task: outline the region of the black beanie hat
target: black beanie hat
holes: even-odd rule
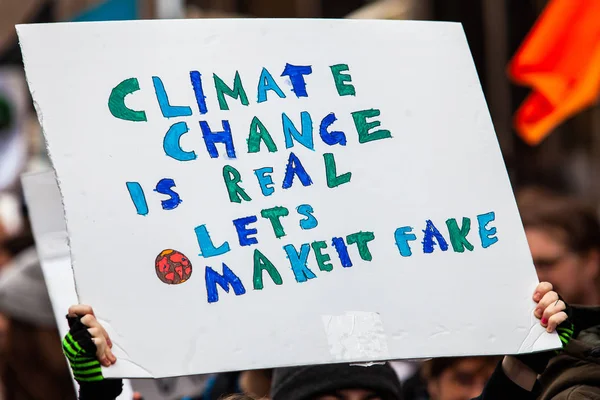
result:
[[[271,400],[312,400],[317,396],[347,389],[358,389],[371,390],[386,400],[401,400],[401,384],[394,370],[389,364],[376,364],[369,367],[345,364],[332,364],[282,368],[275,369],[272,382],[271,393]]]

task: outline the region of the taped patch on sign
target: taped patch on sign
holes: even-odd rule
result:
[[[327,337],[330,353],[336,360],[349,360],[387,359],[389,356],[386,336],[384,332],[383,324],[379,313],[373,312],[346,312],[345,314],[334,316],[327,315],[321,316]]]

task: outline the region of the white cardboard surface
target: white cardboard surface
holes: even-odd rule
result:
[[[92,305],[113,338],[119,363],[105,371],[105,376],[158,377],[289,365],[459,355],[530,352],[559,347],[558,338],[547,334],[534,318],[531,296],[537,280],[497,141],[464,34],[460,24],[423,22],[294,20],[189,20],[37,25],[18,26],[28,80],[63,196],[79,301]],[[297,282],[283,246],[291,244],[299,251],[301,244],[324,240],[334,269],[320,271],[311,248],[306,265],[317,278]],[[194,269],[184,284],[164,284],[155,273],[155,258],[164,249],[176,249],[188,257]],[[107,101],[115,85],[135,76],[141,89],[124,98],[128,108],[146,112],[147,122],[125,121],[110,114]],[[223,262],[239,277],[246,291],[242,296],[217,288],[219,301],[209,302],[204,271],[209,267],[221,274]],[[390,130],[392,137],[360,144],[351,112],[380,109],[378,129]],[[296,141],[287,149],[281,122],[284,111],[299,129],[302,110],[312,115],[314,151]],[[206,121],[213,132],[222,131],[222,119],[230,122],[236,157],[226,157],[224,144],[216,144],[219,158],[210,158],[198,121]],[[375,233],[368,245],[373,260],[360,256],[355,243],[347,246],[353,266],[345,269],[331,239],[362,231]],[[179,161],[167,156],[162,143],[169,127],[184,120],[190,129],[179,141],[183,149],[197,153],[195,160]],[[225,96],[230,110],[220,110],[212,77],[215,73],[230,87],[238,70],[250,104]],[[270,154],[263,141],[259,153],[248,154],[247,142],[250,123],[254,115],[264,123],[279,151]],[[460,227],[463,217],[470,217],[472,251],[454,252],[445,220],[455,217]],[[254,288],[253,255],[258,248],[276,267],[283,281],[279,286],[263,271],[263,289]],[[171,105],[189,106],[193,115],[163,118],[151,77],[161,77]],[[222,178],[225,164],[240,171],[242,185],[253,201],[231,202]],[[305,76],[307,97],[296,97],[289,78],[281,76],[286,64],[312,66],[312,73]],[[202,257],[194,228],[205,225],[216,247],[227,241],[231,251],[214,257]],[[258,244],[241,247],[232,220],[255,215]],[[290,189],[281,188],[290,152],[296,155],[313,181],[305,187],[296,175]],[[170,198],[153,191],[159,179],[173,178],[182,203],[172,210],[162,210],[161,201]],[[338,119],[328,130],[345,131],[347,145],[329,145],[319,135],[320,120],[333,111]],[[352,171],[351,181],[331,189],[327,186],[323,154],[334,154],[338,175]],[[339,96],[330,66],[347,63],[355,95]],[[261,210],[277,206],[287,206],[290,215],[281,219],[286,235],[277,239],[269,220],[261,217]],[[257,103],[257,86],[263,66],[269,71],[286,98],[270,90],[266,102]],[[135,180],[143,187],[150,212],[138,216],[125,184]],[[425,253],[422,243],[427,220],[431,220],[448,243],[447,251],[436,241],[432,253]],[[401,256],[394,234],[398,227],[413,226],[412,256]],[[190,81],[190,71],[200,71],[208,113],[201,115]],[[273,167],[274,194],[263,197],[254,169]],[[296,206],[310,203],[319,226],[301,230]],[[495,220],[479,228],[477,216],[493,212]],[[479,232],[499,240],[484,249]]]

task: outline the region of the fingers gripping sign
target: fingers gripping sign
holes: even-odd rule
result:
[[[73,370],[75,378],[78,382],[87,382],[103,380],[101,365],[108,367],[116,362],[116,358],[111,349],[112,343],[108,334],[104,328],[97,320],[91,307],[83,305],[77,305],[69,308],[67,318],[70,326],[70,330],[63,340],[63,350]]]
[[[111,351],[112,343],[107,332],[92,314],[86,314],[81,319],[81,323],[86,326],[93,342],[96,346],[96,355],[101,364],[107,367],[113,364],[116,360],[116,358]]]
[[[545,294],[539,302],[534,313],[537,319],[542,319],[545,311],[559,300],[558,294],[554,291],[550,291]]]
[[[534,292],[533,299],[535,302],[539,302],[545,294],[553,290],[553,286],[551,283],[547,282],[542,282],[540,283],[539,283]]]
[[[568,320],[567,305],[553,289],[552,284],[545,282],[541,282],[534,291],[533,300],[538,302],[534,312],[535,317],[541,320],[540,322],[542,326],[546,327],[546,330],[551,333],[558,329],[556,328]]]
[[[81,318],[83,324],[90,328],[94,327],[98,327],[102,333],[109,347],[112,348],[112,343],[108,334],[102,325],[98,323],[95,317],[95,314],[91,306],[85,305],[74,305],[69,308],[68,313],[68,318]],[[90,321],[90,324],[86,324],[83,319]],[[93,319],[93,321],[90,320]]]
[[[95,316],[94,312],[91,306],[79,304],[77,305],[73,305],[69,308],[68,313],[68,317],[82,317],[88,314]]]
[[[552,332],[556,330],[559,325],[560,325],[568,319],[568,317],[565,311],[566,309],[566,305],[563,300],[558,299],[544,310],[541,320],[542,325],[545,324],[548,332]]]

